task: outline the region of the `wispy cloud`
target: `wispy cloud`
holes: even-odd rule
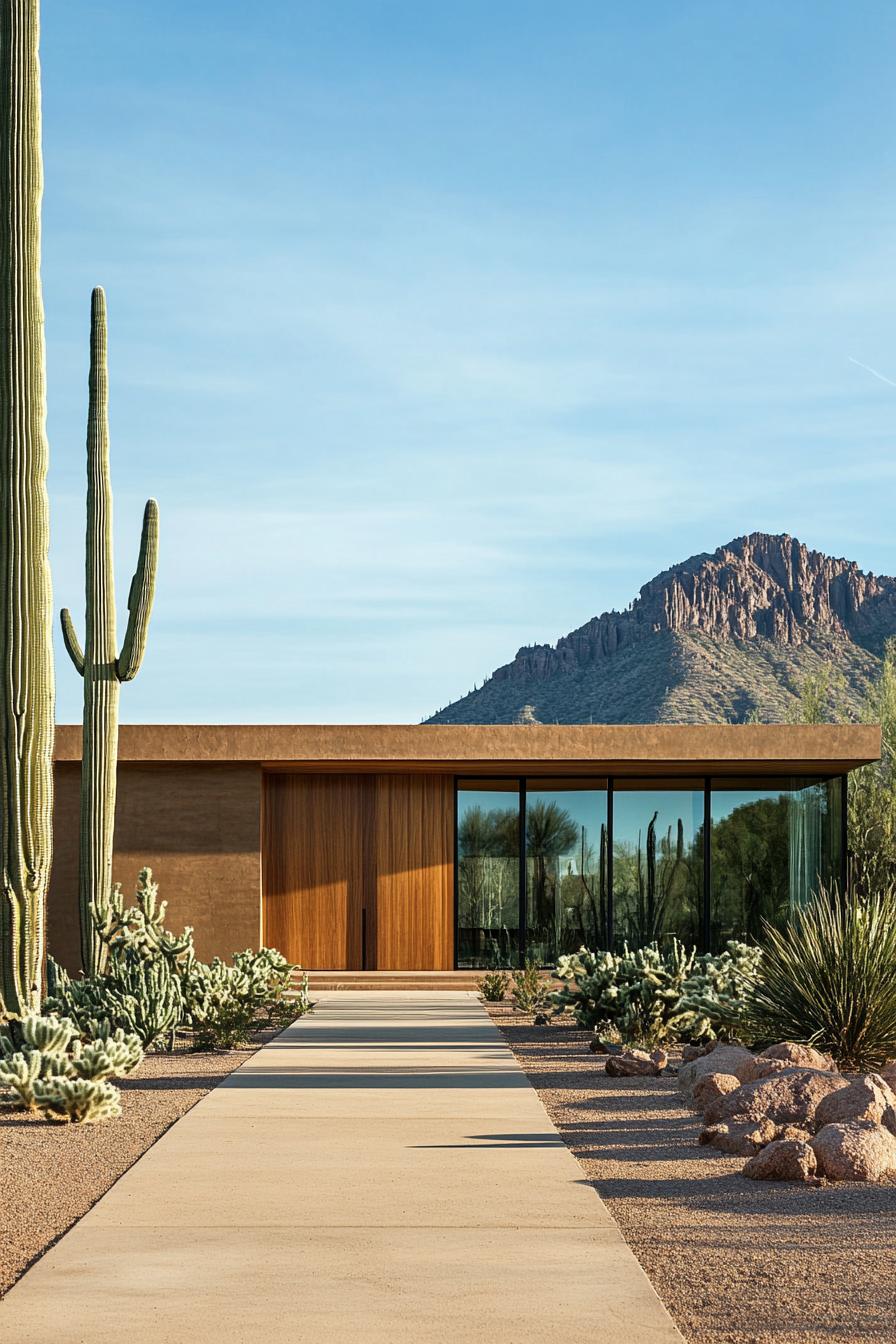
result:
[[[896,388],[896,382],[874,368],[850,356],[848,356],[849,362],[861,368],[881,381],[890,386]]]

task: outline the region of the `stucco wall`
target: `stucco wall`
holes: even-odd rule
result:
[[[204,959],[259,945],[261,916],[261,768],[256,765],[140,765],[121,763],[119,769],[113,876],[130,894],[141,866],[150,865],[169,904],[168,927],[194,926],[197,955]],[[51,953],[70,970],[80,965],[77,905],[77,868],[80,765],[63,761],[56,764],[56,797],[54,821],[55,852],[48,907],[48,946]]]

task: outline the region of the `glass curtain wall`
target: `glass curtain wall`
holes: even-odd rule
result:
[[[457,798],[457,964],[461,967],[494,968],[516,966],[518,961],[520,905],[520,789],[518,780],[478,780],[459,783]]]
[[[626,779],[613,782],[613,866],[612,870],[613,942],[618,949],[625,943],[634,948],[654,940],[662,942],[675,937],[687,944],[700,944],[702,929],[704,881],[704,819],[705,797],[703,780],[655,781]]]
[[[457,795],[457,966],[475,968],[517,967],[524,956],[546,966],[583,945],[598,949],[677,939],[716,952],[730,939],[759,941],[765,921],[781,927],[820,884],[841,882],[843,779],[615,779],[521,779],[459,780]],[[707,806],[710,820],[707,874],[705,832]]]
[[[577,951],[582,945],[596,949],[607,946],[608,926],[607,847],[608,842],[606,781],[586,780],[527,780],[525,799],[526,853],[526,955],[541,965],[554,965],[559,955]]]
[[[779,782],[714,780],[711,791],[712,835],[712,897],[710,909],[710,937],[713,948],[723,947],[728,939],[755,941],[761,938],[764,921],[782,928],[795,910],[803,906],[821,882],[827,886],[841,882],[843,780],[837,778],[825,780],[793,779]]]

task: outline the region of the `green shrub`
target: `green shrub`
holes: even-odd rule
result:
[[[731,941],[722,955],[699,955],[674,939],[666,948],[652,942],[632,952],[625,944],[622,953],[580,951],[560,958],[555,973],[562,986],[548,997],[556,1012],[571,1011],[581,1027],[597,1030],[615,1028],[624,1040],[652,1045],[682,1038],[709,1039],[728,1034],[742,1021],[748,983],[761,954],[759,950]]]
[[[499,1002],[505,999],[510,983],[510,977],[507,973],[500,971],[487,972],[477,983],[479,991],[485,1001],[490,1002]]]
[[[864,1071],[878,1068],[896,1055],[896,892],[892,887],[860,899],[842,899],[836,888],[819,892],[804,909],[796,913],[783,931],[766,926],[766,948],[750,997],[749,1008],[757,1035],[773,1040],[789,1039],[812,1044],[832,1054],[843,1069]]]
[[[548,1005],[548,989],[536,962],[528,958],[524,967],[516,970],[512,973],[513,987],[513,1004],[520,1013],[537,1013]]]

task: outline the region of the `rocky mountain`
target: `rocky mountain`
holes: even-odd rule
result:
[[[627,611],[600,614],[555,643],[524,647],[480,687],[434,715],[428,722],[497,723],[535,718],[542,722],[694,722],[786,719],[797,704],[800,683],[806,675],[835,665],[843,678],[838,707],[844,714],[857,713],[868,682],[877,672],[885,640],[896,633],[896,579],[865,573],[853,562],[814,551],[788,535],[753,533],[671,567],[647,583]]]

